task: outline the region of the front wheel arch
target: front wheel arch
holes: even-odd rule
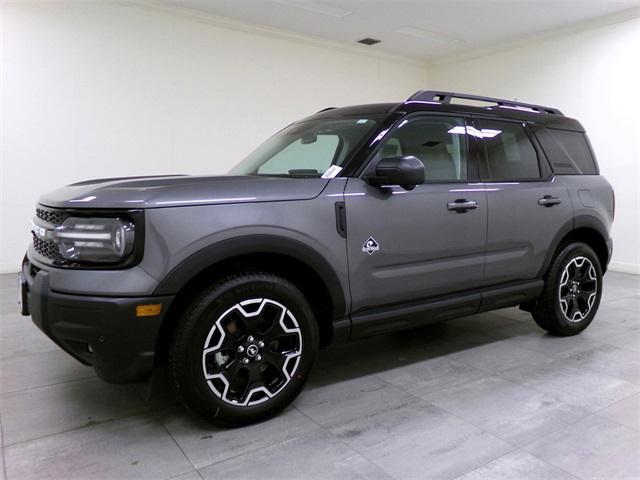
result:
[[[153,295],[174,295],[179,294],[212,270],[223,268],[249,258],[256,262],[261,258],[278,258],[295,266],[303,267],[317,279],[330,299],[332,318],[338,319],[346,316],[348,306],[346,288],[341,281],[340,275],[322,253],[302,242],[283,236],[262,234],[235,237],[212,244],[196,252],[175,266],[161,281],[155,290]]]
[[[286,279],[300,289],[311,305],[318,325],[321,348],[335,341],[340,340],[348,334],[348,325],[344,328],[345,322],[336,323],[336,319],[345,318],[336,316],[338,311],[345,307],[340,302],[337,307],[335,301],[342,302],[341,298],[336,299],[336,293],[329,290],[327,282],[313,267],[296,257],[279,253],[265,252],[254,252],[227,257],[208,265],[200,265],[201,269],[184,283],[169,308],[161,325],[156,344],[155,366],[165,365],[167,358],[169,343],[181,314],[195,297],[213,282],[229,275],[250,271],[262,271],[278,275]],[[337,281],[331,285],[336,286]]]

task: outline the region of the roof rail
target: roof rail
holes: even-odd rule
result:
[[[558,115],[563,115],[561,111],[554,108],[520,102],[511,100],[460,93],[426,90],[422,90],[417,92],[407,99],[407,102],[414,101],[437,101],[442,103],[449,104],[453,98],[494,103],[501,107],[532,110],[536,112]]]
[[[322,109],[315,113],[319,113],[334,109],[336,109],[336,107],[327,107]]]

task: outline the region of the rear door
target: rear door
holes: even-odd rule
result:
[[[477,165],[469,151],[464,118],[432,115],[419,115],[403,121],[389,135],[368,168],[373,168],[380,159],[400,155],[414,155],[424,162],[426,182],[408,191],[399,186],[375,187],[358,178],[349,178],[345,192],[347,222],[348,254],[353,313],[372,308],[386,306],[477,288],[482,279],[483,262],[486,234],[487,208],[484,187],[473,183],[477,181]],[[462,208],[459,204],[467,204],[470,208]]]
[[[488,206],[487,245],[483,285],[487,286],[512,281],[531,279],[539,276],[545,257],[555,235],[573,217],[573,210],[566,187],[554,179],[540,149],[525,124],[521,122],[489,119],[476,119],[476,138],[480,154],[480,176],[486,189]]]

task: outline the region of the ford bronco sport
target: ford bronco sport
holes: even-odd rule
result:
[[[35,324],[64,350],[109,382],[138,382],[162,364],[179,398],[188,408],[210,421],[225,425],[245,424],[272,416],[293,401],[305,383],[319,347],[513,305],[531,313],[538,325],[554,335],[575,335],[592,323],[600,302],[603,274],[613,251],[609,231],[615,213],[613,188],[600,174],[583,126],[556,109],[513,101],[446,92],[420,91],[404,102],[328,108],[284,128],[236,166],[228,176],[168,176],[100,179],[73,184],[40,197],[32,227],[32,240],[20,273],[22,314],[31,315]]]

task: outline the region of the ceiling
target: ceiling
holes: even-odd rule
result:
[[[421,1],[391,0],[382,1],[324,0],[299,1],[295,0],[162,0],[165,4],[206,14],[225,17],[249,23],[351,44],[367,36],[382,40],[379,44],[361,47],[428,61],[450,54],[481,48],[486,48],[527,37],[634,8],[640,8],[640,0],[492,0],[425,0]]]

